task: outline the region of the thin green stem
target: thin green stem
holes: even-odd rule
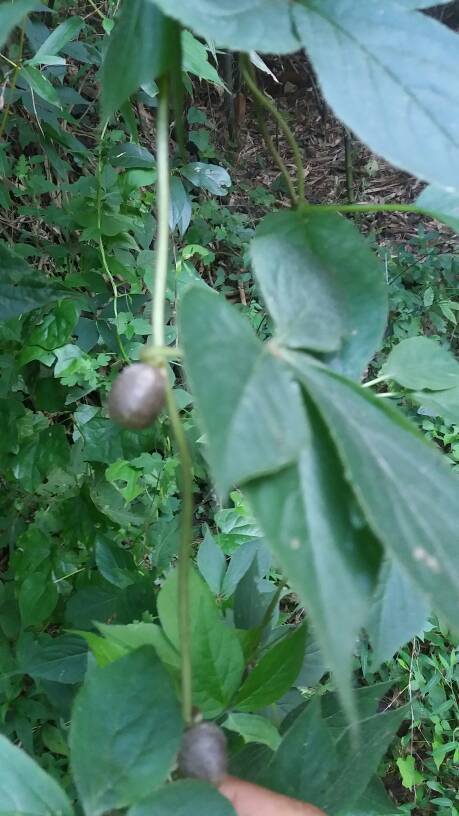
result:
[[[298,197],[301,203],[305,200],[305,184],[304,179],[305,173],[300,150],[298,144],[292,131],[282,115],[274,104],[262,91],[258,86],[253,68],[248,55],[241,54],[241,71],[245,81],[255,100],[270,113],[277,123],[287,140],[293,153],[297,171],[297,179]]]
[[[372,380],[363,383],[363,387],[366,388],[372,387],[380,383],[385,381],[387,379],[386,377],[381,375],[377,377]]]
[[[189,594],[189,572],[192,547],[193,497],[192,463],[185,434],[171,386],[167,385],[167,405],[172,429],[180,459],[181,467],[181,495],[182,499],[181,512],[180,545],[178,564],[178,610],[180,641],[181,669],[182,711],[185,723],[189,725],[192,721],[192,674],[191,651],[190,603]]]
[[[163,347],[165,343],[164,316],[165,312],[165,296],[167,281],[169,241],[169,81],[167,77],[163,77],[159,82],[159,97],[157,127],[157,228],[156,257],[153,306],[152,313],[152,326],[153,342],[156,347]]]
[[[108,123],[106,122],[102,130],[99,146],[98,156],[97,191],[97,221],[99,237],[99,249],[103,268],[105,273],[111,284],[113,295],[113,306],[115,322],[115,332],[120,352],[125,362],[129,364],[129,358],[125,350],[118,328],[118,298],[119,296],[116,282],[109,268],[106,256],[105,249],[102,237],[102,174],[103,170],[102,155],[102,149]]]
[[[298,203],[296,194],[291,177],[283,160],[276,148],[267,128],[266,123],[263,119],[261,110],[261,106],[258,101],[255,100],[257,121],[266,146],[271,155],[278,166],[285,181],[292,204],[295,207]]]
[[[14,65],[14,71],[10,86],[10,90],[12,93],[15,89],[19,72],[21,67],[25,36],[24,27],[22,27],[21,30],[19,44],[19,57],[18,64],[10,63]],[[2,138],[5,132],[12,106],[12,102],[11,101],[7,103],[4,111],[0,125],[0,139]]]
[[[178,565],[178,610],[181,664],[182,708],[184,721],[189,725],[192,720],[192,685],[191,638],[189,588],[189,573],[192,548],[193,495],[192,462],[184,430],[177,407],[172,387],[167,381],[166,394],[168,411],[172,430],[181,463],[181,492],[182,500],[181,513],[180,546]],[[156,259],[152,321],[153,342],[156,347],[164,348],[164,309],[167,281],[169,234],[169,85],[167,76],[159,80],[159,98],[157,128],[157,170],[158,176],[157,199],[157,226]]]
[[[372,212],[409,212],[429,215],[425,211],[419,208],[415,205],[393,204],[380,204],[358,203],[352,204],[328,204],[307,205],[313,206],[316,211],[355,212],[371,213]]]
[[[348,197],[348,201],[351,205],[354,201],[354,177],[353,158],[352,137],[350,132],[344,125],[345,164],[347,193]]]
[[[21,66],[17,63],[13,61],[2,53],[0,53],[0,58],[1,58],[9,65],[17,70],[19,70]]]

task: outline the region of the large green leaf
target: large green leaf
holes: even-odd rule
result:
[[[403,9],[395,0],[385,0],[383,9],[380,0],[367,0],[363,3],[356,3],[351,0],[303,0],[292,7],[293,22],[317,73],[325,98],[337,115],[370,147],[389,161],[419,177],[448,188],[459,173],[459,88],[455,78],[459,56],[459,39],[457,35],[430,17]]]
[[[459,481],[438,452],[425,441],[402,415],[366,390],[330,371],[309,363],[300,355],[290,354],[290,359],[295,365],[310,395],[328,424],[344,466],[346,475],[374,532],[427,597],[430,605],[442,613],[454,629],[459,629],[459,529],[454,511],[459,504]]]
[[[222,86],[224,85],[216,69],[209,61],[207,48],[194,37],[191,32],[184,30],[181,35],[182,55],[182,69],[202,79],[213,83]]]
[[[28,64],[35,65],[39,64],[50,56],[57,55],[62,48],[78,36],[84,24],[82,18],[75,15],[70,17],[57,26],[44,41]]]
[[[224,623],[209,589],[196,572],[192,571],[190,575],[190,612],[193,679],[193,701],[208,719],[214,717],[222,712],[229,703],[238,689],[244,668],[244,661],[241,645],[234,629]],[[158,596],[158,611],[165,634],[176,649],[180,649],[178,614],[178,574],[176,570],[169,575]]]
[[[7,2],[0,3],[0,48],[2,48],[11,32],[23,19],[27,14],[41,5],[35,0],[15,0],[15,3]]]
[[[423,391],[421,392],[414,392],[409,396],[418,403],[430,415],[442,417],[447,423],[459,425],[459,386],[445,390],[432,392]]]
[[[235,50],[248,51],[254,50],[271,53],[285,53],[298,50],[300,44],[294,32],[289,5],[285,0],[219,0],[218,3],[212,0],[154,0],[155,4],[166,14],[176,19],[183,25],[190,28],[203,38],[215,41],[217,45],[227,47]]]
[[[278,791],[314,804],[331,814],[346,813],[366,790],[390,742],[407,713],[406,707],[380,714],[368,713],[360,705],[360,695],[357,696],[360,713],[357,736],[339,714],[334,718],[325,715],[328,694],[321,702],[318,697],[306,706],[287,731],[277,752],[259,775],[257,780]]]
[[[121,10],[109,39],[108,47],[102,67],[102,105],[104,117],[108,116],[121,106],[142,84],[155,79],[179,64],[180,40],[177,25],[162,14],[157,5],[149,0],[123,0]]]
[[[236,709],[243,712],[253,712],[270,705],[278,700],[294,683],[302,666],[305,648],[306,632],[306,626],[301,626],[275,644],[265,653],[260,661],[250,673],[241,688],[234,703]]]
[[[13,252],[5,245],[0,244],[0,320],[8,320],[31,311],[37,308],[68,296],[68,292],[60,288],[51,280],[46,278],[44,274],[37,269],[33,269],[18,255]]]
[[[459,386],[459,364],[450,351],[431,338],[420,336],[406,339],[396,345],[389,355],[381,370],[380,374],[386,378],[394,380],[406,388],[415,390],[428,389],[434,391],[440,391]]]
[[[197,286],[188,288],[182,298],[180,327],[187,372],[206,433],[209,446],[208,456],[218,491],[224,495],[233,485],[276,470],[294,461],[309,434],[299,393],[284,368],[256,337],[248,322],[220,296],[206,288]]]
[[[66,684],[75,684],[83,679],[87,663],[87,646],[82,638],[71,634],[66,634],[53,637],[46,634],[41,634],[34,640],[29,636],[22,638],[18,645],[17,657],[19,670],[36,679],[41,679]]]
[[[61,107],[59,96],[56,89],[41,71],[37,68],[30,65],[24,65],[21,69],[19,75],[28,85],[33,93],[35,93],[49,104],[59,108]]]
[[[184,780],[167,785],[154,794],[138,804],[133,806],[128,812],[128,816],[168,816],[235,816],[235,812],[230,802],[224,797],[211,785],[202,781],[194,780]]]
[[[336,676],[348,713],[352,717],[351,670],[352,652],[360,628],[364,625],[376,579],[379,562],[379,548],[372,535],[356,516],[351,493],[336,459],[336,451],[327,432],[319,418],[311,410],[312,445],[304,449],[296,465],[248,484],[245,489],[254,511],[279,562],[310,614],[320,646],[328,664]]]
[[[72,816],[73,812],[70,802],[64,792],[53,778],[46,773],[24,752],[9,742],[5,737],[0,735],[0,816]]]
[[[245,743],[256,743],[268,746],[271,750],[275,751],[279,747],[280,739],[279,733],[273,722],[269,719],[255,714],[237,713],[230,713],[223,723],[225,729],[232,731],[241,735]]]
[[[222,166],[201,162],[192,162],[181,168],[181,173],[190,183],[199,188],[206,190],[212,194],[219,196],[226,195],[231,184],[231,179],[227,171]]]
[[[399,808],[389,797],[385,790],[383,782],[378,778],[375,777],[360,798],[354,804],[342,811],[339,811],[339,816],[397,816],[400,812]]]
[[[121,809],[137,802],[154,791],[169,775],[180,743],[182,728],[180,709],[169,677],[151,646],[145,646],[104,667],[91,670],[83,687],[76,698],[70,734],[71,760],[75,780],[85,813],[89,816],[96,816],[112,809]]]
[[[396,0],[397,4],[408,10],[414,10],[428,8],[435,6],[442,5],[452,1],[450,0]]]
[[[335,213],[326,213],[309,208],[299,212],[281,212],[267,216],[261,223],[251,244],[251,255],[257,279],[265,302],[276,324],[278,342],[289,347],[328,353],[330,361],[335,367],[352,377],[359,377],[381,343],[387,319],[387,289],[382,268],[366,242],[350,222]]]
[[[428,185],[419,196],[416,201],[416,206],[428,213],[438,220],[444,223],[456,232],[459,232],[459,189],[444,190],[436,185]]]
[[[427,620],[429,609],[425,599],[419,592],[407,575],[392,559],[388,559],[383,565],[378,579],[378,583],[366,627],[372,647],[372,669],[376,670],[382,662],[391,659],[398,649],[404,645],[412,638],[420,633]]]

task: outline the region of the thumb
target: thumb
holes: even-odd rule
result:
[[[233,777],[227,776],[219,787],[220,793],[231,801],[238,816],[276,816],[326,816],[323,812],[315,807],[276,793],[269,790]]]

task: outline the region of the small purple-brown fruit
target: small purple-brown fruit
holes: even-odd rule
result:
[[[135,363],[124,368],[114,382],[108,400],[108,409],[111,418],[121,426],[131,429],[143,429],[149,427],[159,415],[165,404],[166,384],[166,375],[163,369],[153,367],[145,363]]]
[[[227,760],[226,739],[222,729],[210,722],[203,722],[192,726],[185,731],[178,759],[179,770],[183,776],[205,780],[217,786],[222,782],[227,773]]]

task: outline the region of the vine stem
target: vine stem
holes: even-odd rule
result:
[[[179,559],[178,560],[178,612],[181,664],[182,711],[186,725],[192,722],[192,685],[191,640],[189,589],[189,574],[192,545],[193,495],[192,462],[183,426],[177,407],[173,390],[167,380],[166,391],[167,406],[172,430],[179,456],[181,467],[181,492],[182,498]],[[158,175],[157,198],[157,235],[153,309],[152,314],[152,329],[154,346],[163,347],[165,341],[164,314],[168,264],[169,232],[169,79],[165,76],[159,80],[159,97],[157,127],[157,171]]]
[[[98,156],[97,194],[97,221],[99,236],[99,248],[103,269],[111,284],[114,299],[113,304],[113,308],[115,320],[115,330],[117,341],[121,355],[126,363],[129,363],[129,358],[125,350],[118,328],[118,291],[116,282],[109,268],[107,260],[103,241],[101,228],[102,214],[102,148],[108,124],[108,120],[103,127],[101,135]]]
[[[270,113],[277,123],[284,134],[289,144],[293,154],[297,171],[297,179],[298,197],[301,203],[305,201],[305,194],[304,169],[300,151],[298,144],[292,131],[283,116],[274,104],[262,91],[259,87],[256,80],[254,71],[247,55],[241,54],[241,71],[248,87],[253,95],[255,100]]]
[[[274,160],[277,164],[286,183],[293,208],[298,204],[296,193],[288,169],[276,148],[267,128],[266,124],[262,116],[262,112],[260,104],[256,100],[256,112],[258,124],[268,151],[270,152]]]
[[[358,203],[352,204],[316,204],[307,206],[313,206],[316,211],[352,212],[361,212],[365,213],[378,212],[410,212],[420,214],[428,214],[430,213],[414,205],[404,204],[380,204]]]
[[[17,64],[14,64],[14,71],[11,82],[10,89],[13,93],[15,89],[19,72],[20,71],[24,47],[25,32],[23,26],[21,29],[19,44],[19,55]],[[3,137],[9,117],[11,111],[12,103],[8,102],[5,108],[0,125],[0,139]]]

